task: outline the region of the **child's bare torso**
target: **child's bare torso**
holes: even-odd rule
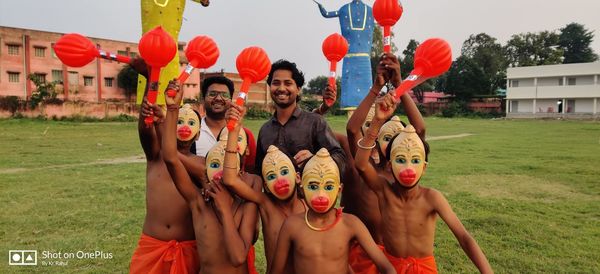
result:
[[[386,252],[396,257],[406,257],[411,256],[416,258],[420,258],[433,255],[433,247],[437,214],[429,198],[432,190],[428,188],[421,187],[417,185],[411,194],[406,196],[400,196],[393,188],[400,187],[387,184],[384,188],[379,203],[382,215],[382,234]]]

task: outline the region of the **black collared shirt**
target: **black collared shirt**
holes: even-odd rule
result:
[[[288,121],[283,125],[276,119],[276,114],[262,126],[259,132],[257,143],[256,160],[256,174],[261,175],[262,162],[265,156],[267,150],[270,145],[275,145],[291,158],[297,154],[300,150],[308,150],[314,155],[320,148],[326,148],[334,160],[338,165],[340,170],[340,174],[344,174],[346,161],[346,157],[339,143],[336,139],[332,131],[322,116],[318,114],[302,110],[297,106]]]

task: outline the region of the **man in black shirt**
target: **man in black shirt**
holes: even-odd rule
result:
[[[265,123],[260,129],[257,142],[256,166],[257,174],[259,174],[263,159],[269,146],[274,145],[291,156],[300,167],[321,148],[326,148],[340,169],[340,174],[344,173],[346,160],[345,155],[334,135],[322,116],[318,114],[302,110],[298,105],[300,89],[304,83],[303,73],[299,71],[295,64],[286,60],[279,60],[273,64],[267,80],[270,88],[271,97],[275,105],[276,110],[272,118]]]

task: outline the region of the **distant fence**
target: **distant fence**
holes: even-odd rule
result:
[[[99,118],[105,118],[117,116],[124,114],[132,116],[138,116],[139,108],[135,103],[129,102],[103,102],[99,103],[91,102],[84,102],[68,101],[60,104],[49,104],[42,102],[34,109],[27,107],[25,103],[20,103],[15,112],[17,112],[23,116],[28,117],[39,117],[41,116],[49,118],[55,117],[57,118],[64,117],[81,116]],[[7,109],[0,109],[0,118],[7,118],[12,116],[11,110]]]

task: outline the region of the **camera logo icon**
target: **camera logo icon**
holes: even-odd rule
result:
[[[33,265],[37,265],[37,250],[9,250],[9,265],[22,266]]]

